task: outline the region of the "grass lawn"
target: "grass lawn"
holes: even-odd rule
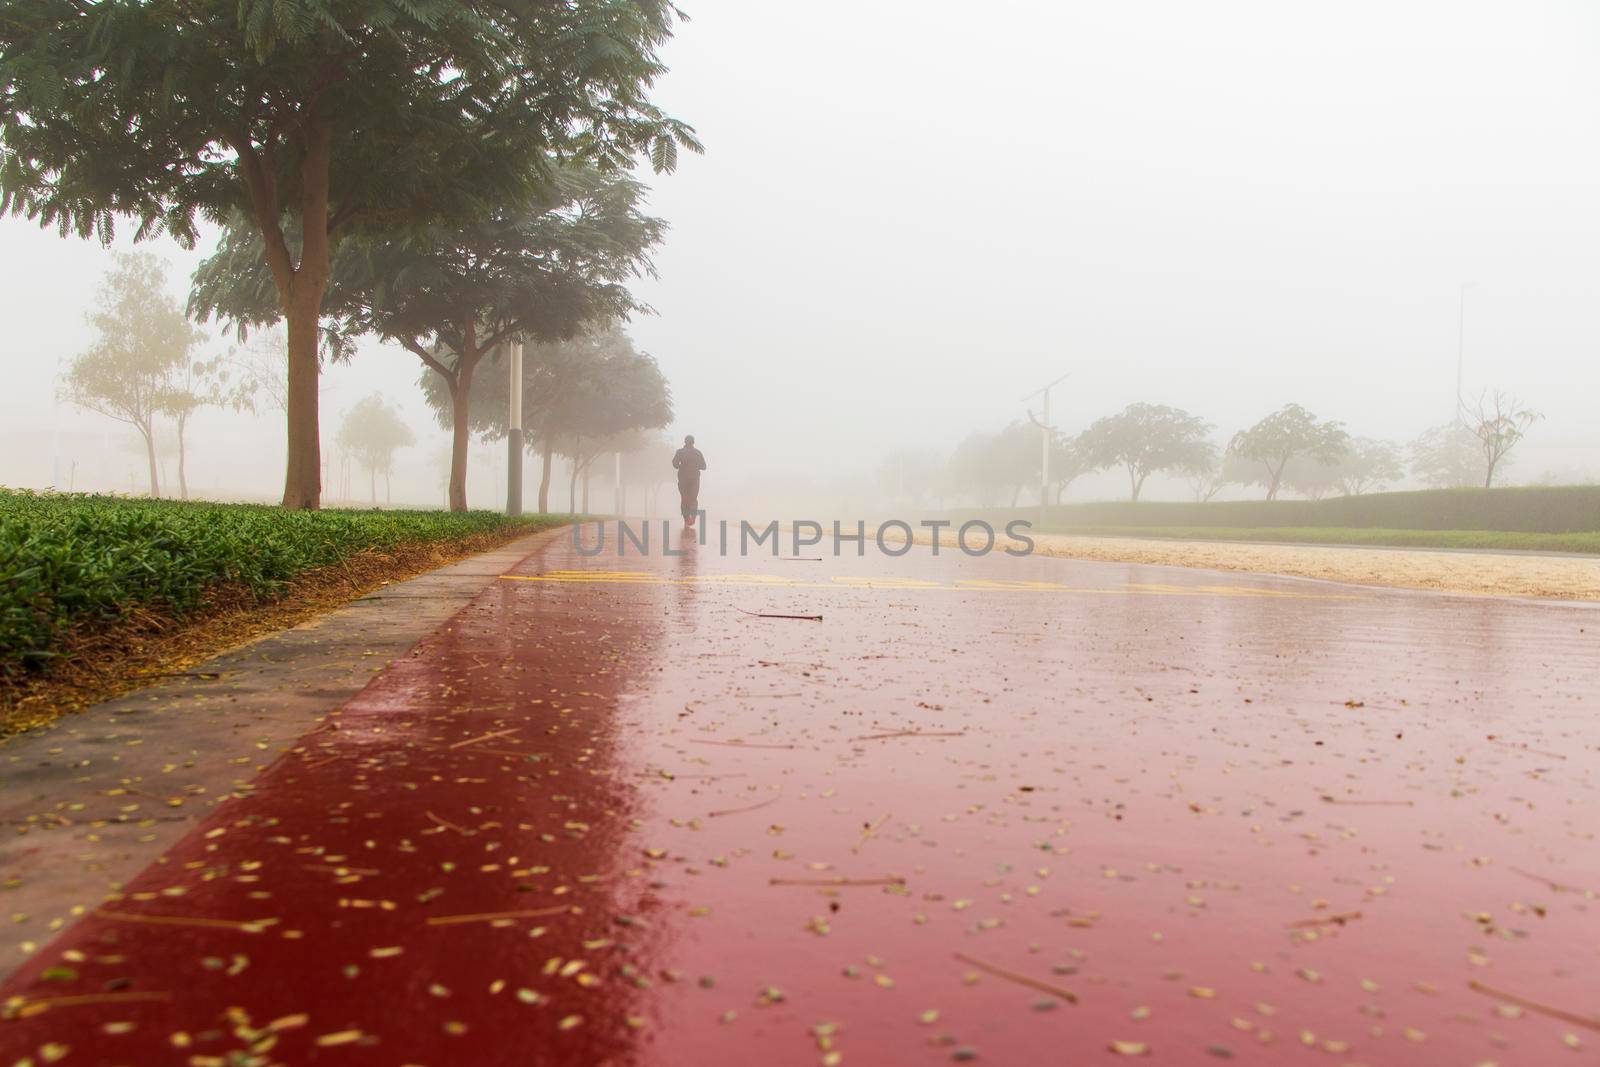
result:
[[[270,603],[284,597],[293,584],[329,570],[346,570],[358,559],[370,572],[419,547],[442,546],[467,552],[485,549],[520,535],[568,521],[564,516],[533,515],[514,519],[498,513],[407,510],[286,511],[274,506],[167,501],[0,490],[0,689],[21,683],[79,652],[84,639],[141,621],[164,630],[205,614],[223,600],[232,608]]]
[[[1332,527],[1111,526],[1041,527],[1037,532],[1076,536],[1089,536],[1288,543],[1417,548],[1476,549],[1600,554],[1600,532],[1540,533],[1458,530],[1432,530]]]

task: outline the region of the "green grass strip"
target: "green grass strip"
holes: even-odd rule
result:
[[[200,606],[211,588],[224,584],[241,587],[263,602],[279,596],[290,581],[306,572],[340,563],[360,552],[451,541],[513,527],[530,532],[566,521],[565,517],[541,515],[514,518],[488,511],[360,510],[287,511],[275,506],[144,500],[108,496],[0,490],[0,676],[11,677],[36,669],[56,655],[72,632],[112,624],[133,608],[155,606],[181,617]]]

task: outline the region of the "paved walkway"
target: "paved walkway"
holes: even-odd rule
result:
[[[1007,557],[723,558],[712,544],[677,543],[681,556],[580,557],[565,537],[548,541],[304,736],[110,900],[70,927],[1,989],[0,1060],[102,1064],[825,1064],[1109,1062],[1534,1065],[1582,1061],[1600,1047],[1600,866],[1595,768],[1600,761],[1600,615],[1593,608],[1433,596],[1196,571]]]

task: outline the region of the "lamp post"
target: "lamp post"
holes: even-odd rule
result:
[[[509,393],[507,475],[507,514],[513,516],[521,515],[523,510],[522,487],[523,428],[522,423],[523,409],[522,368],[523,347],[520,340],[509,341]]]
[[[1462,282],[1459,288],[1458,335],[1458,355],[1456,373],[1455,407],[1452,421],[1458,421],[1462,419],[1463,405],[1464,331],[1465,299],[1467,290],[1477,284],[1474,282]]]
[[[1045,510],[1048,499],[1050,450],[1055,429],[1050,421],[1050,390],[1071,374],[1064,374],[1040,389],[1022,398],[1024,402],[1042,394],[1043,419],[1035,419],[1030,408],[1028,413],[1030,420],[1041,428],[1041,476],[1039,506],[1039,524],[1042,528],[1045,523]]]

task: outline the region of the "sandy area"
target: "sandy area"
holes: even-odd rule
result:
[[[1174,541],[1147,539],[1035,535],[1036,551],[1049,555],[1082,559],[1181,566],[1277,574],[1361,584],[1404,587],[1449,592],[1600,601],[1600,560],[1519,554]]]
[[[1177,541],[1173,540],[1035,534],[1036,552],[1052,556],[1088,560],[1178,566],[1284,575],[1360,584],[1411,588],[1458,593],[1600,601],[1600,559],[1506,553],[1327,547],[1278,544]],[[927,544],[927,537],[919,534],[916,541]]]

